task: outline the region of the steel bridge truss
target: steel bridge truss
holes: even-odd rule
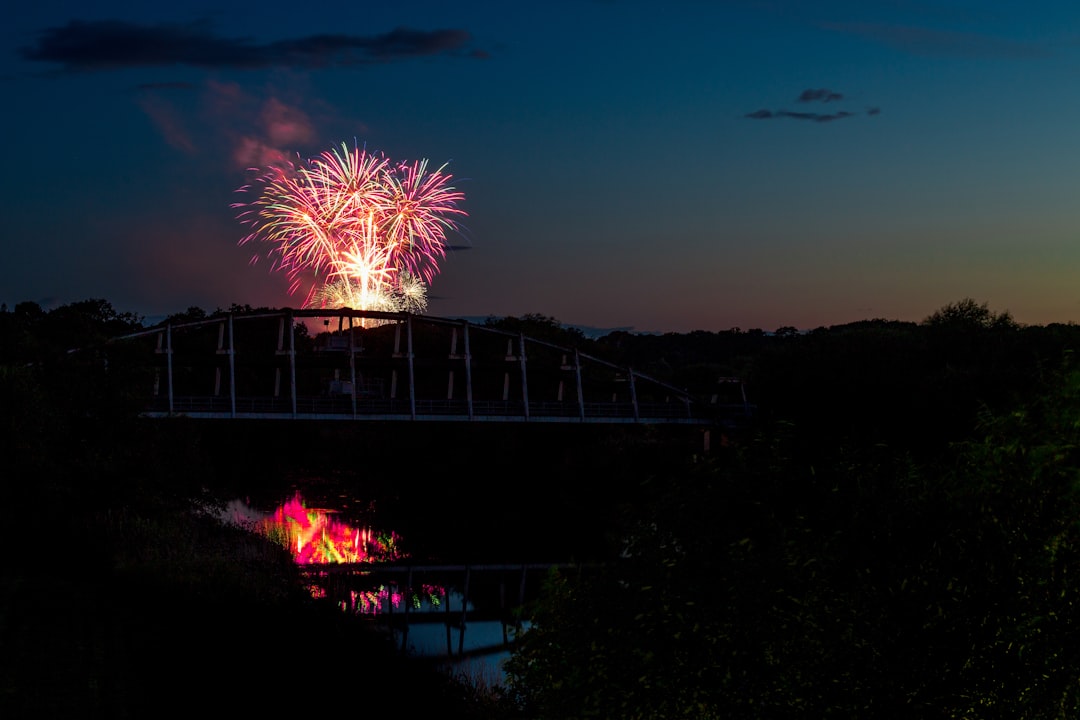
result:
[[[685,390],[567,347],[464,320],[398,313],[344,309],[289,309],[269,312],[231,313],[191,322],[162,325],[116,339],[144,344],[154,373],[146,415],[151,417],[403,420],[709,424],[716,419],[716,408],[694,400]],[[314,334],[309,328],[321,321],[323,329]]]

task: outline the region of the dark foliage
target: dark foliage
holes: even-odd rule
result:
[[[1067,369],[1029,402],[1003,413],[984,412],[971,438],[953,448],[949,465],[925,465],[886,447],[842,447],[830,452],[777,428],[714,457],[649,480],[650,498],[626,516],[626,549],[599,572],[554,578],[508,668],[524,706],[544,718],[806,718],[1070,718],[1080,712],[1080,653],[1074,651],[1080,590],[1070,571],[1080,560],[1080,454],[1080,373]]]

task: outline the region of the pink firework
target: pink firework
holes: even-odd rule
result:
[[[390,295],[400,271],[430,283],[438,271],[438,262],[445,257],[447,233],[458,229],[457,219],[467,214],[456,206],[465,196],[449,184],[452,176],[444,172],[445,165],[435,172],[427,173],[427,161],[392,164],[383,156],[357,148],[350,151],[344,143],[339,150],[325,152],[315,158],[262,171],[255,183],[260,192],[252,203],[234,203],[240,221],[252,228],[239,244],[257,241],[271,245],[267,253],[274,261],[273,269],[285,272],[291,282],[290,293],[296,292],[307,275],[315,278],[304,304],[308,305],[328,285],[356,284],[357,293],[345,292],[346,297],[369,298]],[[253,190],[249,185],[239,191]]]
[[[399,164],[388,177],[392,190],[392,206],[385,217],[383,233],[394,261],[429,283],[437,270],[438,262],[445,257],[446,233],[457,228],[454,216],[464,216],[464,212],[457,207],[457,203],[464,199],[464,195],[449,185],[450,176],[444,173],[445,165],[432,173],[427,172],[427,160]]]

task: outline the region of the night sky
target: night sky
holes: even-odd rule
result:
[[[29,299],[47,308],[94,297],[150,319],[196,306],[209,311],[233,305],[298,307],[285,278],[238,244],[245,232],[231,206],[250,166],[276,154],[310,157],[347,142],[403,160],[447,164],[468,216],[429,292],[428,315],[480,317],[539,313],[573,325],[645,332],[825,326],[873,318],[919,321],[945,304],[970,297],[1027,324],[1080,321],[1080,2],[952,2],[821,0],[454,2],[71,2],[22,2],[0,28],[0,81],[7,99],[0,123],[5,140],[0,300],[9,306]]]

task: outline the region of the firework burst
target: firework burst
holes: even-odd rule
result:
[[[467,214],[457,206],[465,196],[450,184],[452,177],[444,166],[429,172],[427,161],[393,163],[382,155],[344,145],[310,159],[261,170],[254,183],[240,188],[239,192],[256,192],[254,201],[233,203],[240,221],[251,228],[240,244],[257,242],[268,246],[273,270],[284,272],[290,280],[289,293],[294,294],[308,281],[304,306],[347,307],[354,309],[423,312],[427,302],[427,289],[446,256],[447,234],[459,230],[458,220]]]

